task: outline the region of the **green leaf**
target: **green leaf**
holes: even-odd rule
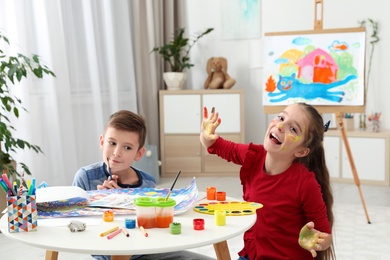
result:
[[[25,142],[23,140],[19,139],[17,141],[17,145],[22,149],[26,148],[25,147]]]
[[[39,78],[42,78],[43,77],[43,73],[41,72],[43,72],[42,67],[38,67],[38,68],[33,69],[33,72],[35,75],[36,76]]]
[[[19,111],[17,107],[14,107],[14,114],[18,119],[19,115]]]

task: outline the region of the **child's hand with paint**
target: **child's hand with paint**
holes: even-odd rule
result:
[[[317,256],[316,250],[317,251],[319,251],[324,250],[328,248],[331,242],[329,242],[329,234],[321,232],[315,229],[314,228],[314,223],[312,222],[308,222],[301,230],[299,236],[298,242],[301,247],[307,250],[312,254],[313,258]]]
[[[211,111],[210,116],[208,116],[208,111],[206,107],[204,107],[203,112],[203,121],[202,119],[201,127],[200,140],[204,147],[208,148],[209,147],[219,138],[219,135],[215,133],[216,128],[220,125],[221,121],[218,112],[215,112],[215,108],[213,107]]]

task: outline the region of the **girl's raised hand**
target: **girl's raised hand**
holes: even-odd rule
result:
[[[203,119],[201,125],[201,131],[200,138],[201,142],[206,148],[210,146],[217,140],[219,136],[215,133],[216,128],[220,125],[221,121],[218,112],[215,112],[215,108],[213,107],[209,117],[207,107],[204,107],[203,112]]]

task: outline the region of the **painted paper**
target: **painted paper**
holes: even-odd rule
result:
[[[265,36],[263,57],[264,61],[263,78],[263,106],[274,106],[287,105],[298,102],[305,102],[314,105],[337,106],[357,106],[364,105],[364,81],[365,59],[365,31],[310,33]]]

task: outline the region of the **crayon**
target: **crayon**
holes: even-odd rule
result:
[[[117,235],[122,232],[122,229],[120,228],[118,229],[107,236],[107,239],[111,239]]]
[[[105,236],[119,229],[119,227],[117,226],[115,227],[110,229],[106,231],[101,233],[100,236]]]

